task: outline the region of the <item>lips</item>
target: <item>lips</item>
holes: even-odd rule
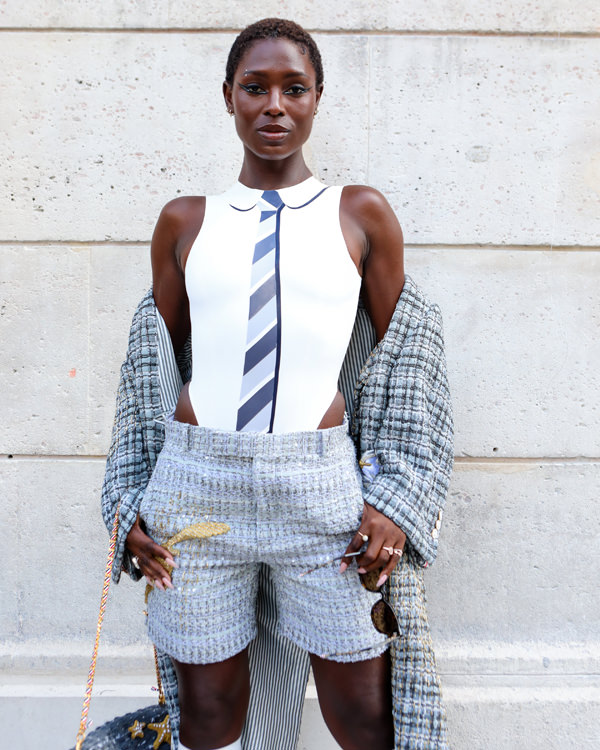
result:
[[[287,137],[290,132],[290,130],[278,124],[268,124],[261,127],[257,130],[259,136],[263,143],[269,143],[275,145],[280,144],[287,141]]]
[[[259,132],[268,133],[280,134],[289,132],[288,129],[280,125],[273,124],[269,124],[258,128]]]

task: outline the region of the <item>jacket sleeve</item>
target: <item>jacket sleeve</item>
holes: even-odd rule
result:
[[[437,305],[431,305],[420,319],[408,332],[392,365],[387,381],[382,424],[373,448],[379,460],[380,470],[364,493],[365,501],[390,518],[406,533],[408,541],[417,554],[420,564],[425,566],[434,562],[437,552],[439,531],[453,463],[453,425],[451,405],[446,371],[441,314]]]
[[[101,500],[103,519],[110,532],[112,528],[115,515],[119,507],[119,522],[116,548],[112,572],[113,581],[118,582],[123,568],[135,581],[141,577],[139,571],[132,565],[130,556],[125,547],[126,538],[135,522],[140,504],[150,475],[146,453],[143,448],[143,432],[137,404],[133,368],[127,359],[121,367],[115,418],[113,426],[110,449],[108,453]]]

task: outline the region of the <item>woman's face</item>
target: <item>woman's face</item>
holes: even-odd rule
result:
[[[227,107],[234,112],[237,132],[245,147],[258,157],[266,159],[283,159],[298,151],[309,137],[316,108],[322,92],[322,86],[317,90],[314,69],[308,55],[302,53],[298,45],[285,38],[257,40],[241,59],[235,73],[232,86],[224,83],[224,93]]]

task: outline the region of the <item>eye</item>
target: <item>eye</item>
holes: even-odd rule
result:
[[[294,84],[288,88],[285,93],[294,96],[299,96],[309,91],[311,87],[306,87],[300,84]]]
[[[245,91],[250,94],[257,95],[267,93],[264,89],[256,83],[246,84],[239,83],[240,88],[241,88]]]

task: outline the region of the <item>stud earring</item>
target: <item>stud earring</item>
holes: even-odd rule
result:
[[[319,109],[318,111],[318,106],[314,111],[314,112],[313,116],[317,116]]]
[[[234,115],[234,111],[232,109],[228,108],[226,110],[230,117]]]

